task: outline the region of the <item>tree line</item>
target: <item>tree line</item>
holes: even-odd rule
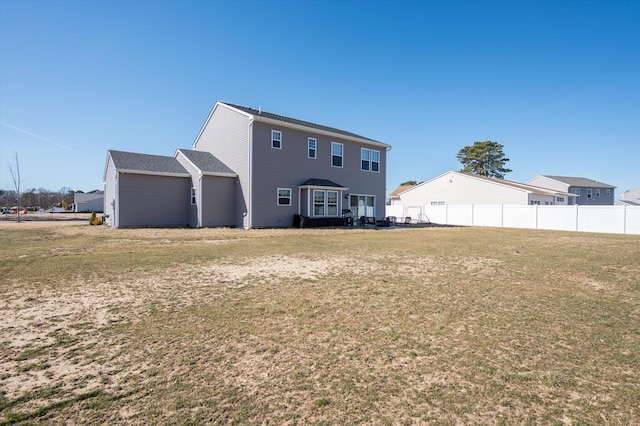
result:
[[[53,191],[43,188],[31,188],[20,192],[20,201],[17,200],[17,191],[13,190],[4,190],[0,189],[0,206],[9,208],[15,206],[19,206],[28,210],[33,210],[48,209],[54,207],[61,207],[65,205],[71,205],[74,201],[76,192],[82,193],[83,191],[75,191],[68,187],[64,187],[57,191]]]

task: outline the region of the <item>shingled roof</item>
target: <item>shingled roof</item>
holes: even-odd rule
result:
[[[584,187],[601,188],[612,189],[617,187],[611,185],[588,178],[578,177],[555,176],[543,175],[546,177],[558,181],[565,183],[573,187]]]
[[[107,151],[111,157],[116,169],[120,171],[174,175],[182,175],[186,177],[190,176],[187,170],[173,157],[145,154],[112,150]]]
[[[262,117],[282,122],[306,127],[345,136],[366,140],[380,144],[384,143],[360,135],[335,128],[305,121],[268,112],[225,102],[220,102],[220,103],[247,113],[252,115],[255,117]]]
[[[227,166],[221,161],[209,152],[184,149],[178,149],[178,152],[182,153],[192,164],[205,174],[237,175],[234,171]]]
[[[343,186],[334,182],[329,180],[323,179],[310,178],[301,184],[300,183],[300,187],[326,187],[339,188],[348,189]]]

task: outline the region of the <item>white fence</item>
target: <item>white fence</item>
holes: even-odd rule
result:
[[[499,227],[576,231],[629,234],[640,234],[640,207],[623,205],[605,206],[586,206],[582,205],[560,206],[530,205],[426,205],[420,206],[386,205],[386,216],[395,216],[399,219],[410,216],[413,222],[429,222],[438,224]]]

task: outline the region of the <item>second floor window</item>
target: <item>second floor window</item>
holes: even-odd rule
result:
[[[332,156],[332,161],[331,165],[334,167],[338,167],[342,168],[343,166],[343,144],[341,143],[332,142],[331,146]]]
[[[371,171],[374,172],[379,172],[380,170],[380,151],[375,150],[371,150]]]
[[[569,192],[576,195],[578,196],[575,198],[579,198],[580,196],[580,188],[570,188]]]
[[[282,147],[282,132],[278,131],[272,130],[271,135],[271,144],[272,148],[277,149],[281,149]]]
[[[312,159],[316,159],[317,141],[315,138],[308,138],[308,158]]]
[[[365,171],[380,172],[380,151],[376,150],[372,150],[365,148],[361,148],[361,170]]]
[[[587,198],[590,199],[592,198],[592,190],[593,189],[589,188],[587,190]]]
[[[369,171],[370,169],[370,160],[371,152],[369,149],[365,148],[361,148],[361,170],[365,171]]]

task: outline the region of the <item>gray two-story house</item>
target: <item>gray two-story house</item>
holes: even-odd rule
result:
[[[317,225],[337,223],[347,208],[356,217],[383,217],[385,209],[386,156],[389,145],[345,131],[228,103],[216,102],[190,150],[178,149],[173,157],[158,156],[109,150],[104,174],[106,222],[115,227],[140,226],[228,226],[248,228],[293,226],[295,216],[314,220]]]
[[[553,176],[541,175],[527,182],[527,184],[543,188],[574,194],[575,197],[569,197],[569,204],[588,205],[613,205],[615,200],[614,193],[616,187],[608,184],[591,179],[579,177]]]

